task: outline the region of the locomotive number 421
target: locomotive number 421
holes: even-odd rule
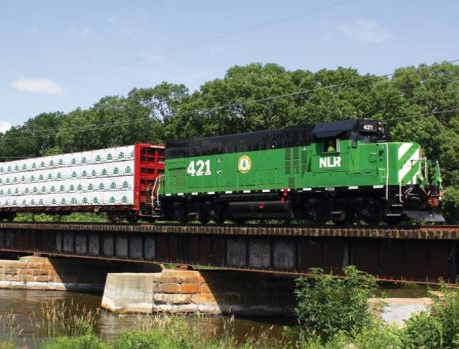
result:
[[[210,160],[198,160],[196,161],[191,161],[187,169],[187,173],[192,176],[208,176],[212,174],[210,167]]]

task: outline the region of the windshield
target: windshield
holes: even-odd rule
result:
[[[370,133],[360,132],[357,138],[357,139],[363,143],[373,143],[389,141],[390,139],[389,135],[385,134],[380,134]]]

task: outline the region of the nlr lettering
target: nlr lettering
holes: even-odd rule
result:
[[[328,168],[341,167],[341,158],[339,157],[327,157],[323,158],[320,158],[319,161],[319,168]]]

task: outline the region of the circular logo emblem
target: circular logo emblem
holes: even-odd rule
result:
[[[248,173],[251,169],[252,165],[252,161],[250,157],[246,155],[244,155],[240,157],[238,161],[238,170],[239,172],[244,174]]]

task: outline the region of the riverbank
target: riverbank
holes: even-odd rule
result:
[[[51,309],[59,309],[66,308],[66,313],[61,315],[66,318],[67,323],[76,318],[85,319],[90,313],[94,320],[94,329],[100,338],[108,343],[114,343],[117,337],[123,332],[145,330],[152,320],[162,316],[132,314],[128,315],[117,315],[100,308],[101,300],[101,294],[86,293],[69,291],[37,290],[10,289],[0,289],[0,313],[3,317],[0,322],[0,341],[14,341],[20,348],[24,346],[35,348],[41,343],[51,338],[48,329],[57,332],[44,325],[50,320]],[[253,318],[210,316],[181,316],[180,318],[205,337],[210,339],[219,337],[231,328],[232,335],[237,339],[241,340],[248,335],[254,339],[267,335],[273,340],[279,337],[285,326],[290,327],[295,323],[292,319],[282,318]]]

